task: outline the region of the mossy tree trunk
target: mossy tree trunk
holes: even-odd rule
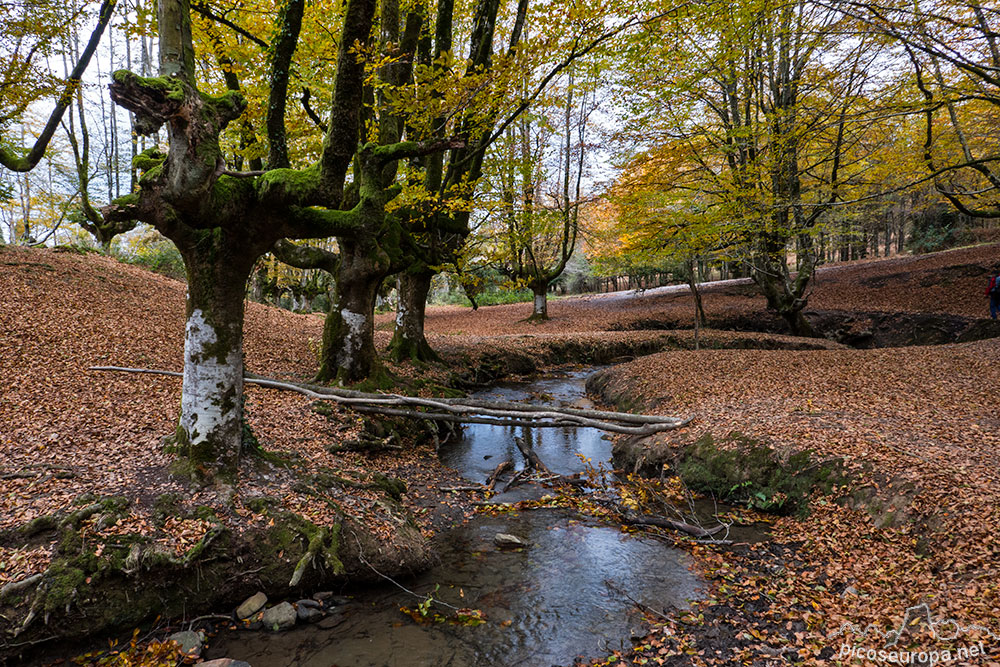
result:
[[[425,268],[400,273],[397,278],[398,304],[393,338],[389,346],[390,358],[396,361],[425,361],[440,360],[427,341],[424,332],[427,299],[434,274],[433,270]]]
[[[245,285],[256,259],[273,247],[279,239],[327,238],[356,228],[361,219],[383,209],[391,194],[368,193],[354,209],[342,205],[345,176],[357,146],[365,65],[354,50],[360,42],[362,53],[369,42],[376,8],[375,0],[347,0],[339,47],[334,99],[323,152],[316,164],[302,169],[273,168],[264,173],[230,173],[218,138],[229,122],[240,117],[247,104],[237,90],[215,97],[199,92],[194,75],[195,62],[188,0],[159,0],[160,77],[144,78],[127,71],[115,71],[110,89],[113,102],[135,113],[137,133],[149,135],[166,125],[169,142],[167,155],[146,151],[136,165],[144,172],[137,191],[117,200],[101,211],[107,221],[141,220],[154,226],[176,244],[185,260],[189,280],[184,380],[176,443],[194,481],[234,481],[242,445],[243,360],[242,343]],[[278,17],[278,32],[294,43],[299,35],[294,13],[284,12]],[[281,62],[271,63],[275,75],[288,76],[288,68]],[[396,148],[405,155],[411,147]],[[399,159],[394,153],[383,161]]]
[[[817,332],[802,312],[808,303],[807,289],[815,270],[815,257],[812,251],[811,239],[803,240],[802,262],[797,273],[793,276],[788,268],[784,250],[786,245],[780,235],[769,243],[765,240],[765,249],[758,261],[762,266],[754,266],[752,272],[753,279],[761,289],[767,301],[768,307],[785,321],[792,335],[807,337],[818,337]]]
[[[339,258],[334,289],[334,296],[325,322],[319,372],[316,379],[323,382],[334,381],[343,384],[361,381],[373,373],[379,364],[374,341],[374,311],[377,293],[382,281],[390,272],[390,263],[374,243],[359,243],[349,239],[341,239]]]
[[[767,277],[763,278],[758,278],[758,282],[767,299],[768,307],[785,321],[792,335],[806,337],[818,337],[816,330],[802,312],[807,303],[807,298],[796,296],[795,291],[787,288],[787,283]]]
[[[423,160],[425,171],[424,188],[443,199],[463,190],[468,198],[473,196],[476,182],[482,177],[483,163],[489,145],[496,137],[493,132],[502,107],[498,104],[484,112],[472,105],[461,115],[457,125],[457,134],[465,139],[465,144],[448,153],[447,165],[444,153],[436,153]],[[451,265],[458,266],[462,248],[471,232],[469,211],[456,206],[452,210],[416,216],[420,233],[412,239],[414,263],[424,267]],[[438,358],[426,340],[424,332],[426,297],[434,271],[428,268],[428,276],[412,269],[400,285],[400,303],[406,310],[397,314],[397,323],[389,354],[398,361],[408,359],[425,361]],[[468,77],[483,77],[493,68],[497,19],[502,3],[492,0],[479,0],[475,4],[473,30],[469,36],[468,52],[471,65],[465,70]],[[448,59],[441,56],[454,51],[455,1],[441,0],[437,4],[433,43],[428,34],[416,54],[422,66],[446,74]],[[523,37],[528,11],[529,0],[519,0],[510,27],[507,55],[512,57]],[[475,290],[469,281],[461,283],[474,308],[478,308]],[[441,116],[434,120],[434,127],[445,127],[448,118]]]
[[[180,454],[186,457],[196,477],[227,479],[236,469],[242,449],[243,415],[243,330],[245,285],[257,256],[246,248],[243,240],[222,229],[200,230],[177,241],[185,261],[188,283],[184,360],[184,372],[180,415],[175,442]]]

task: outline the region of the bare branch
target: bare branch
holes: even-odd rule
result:
[[[431,399],[390,394],[373,394],[313,385],[303,385],[258,377],[247,377],[244,382],[267,388],[293,391],[317,400],[329,400],[361,411],[439,421],[509,425],[542,428],[565,427],[589,427],[610,432],[634,435],[648,435],[685,426],[690,420],[668,417],[642,416],[622,413],[480,401],[467,401],[463,399]],[[182,377],[182,373],[163,370],[101,366],[88,368],[92,371],[109,371],[153,374]],[[636,423],[639,418],[643,419],[640,426],[627,426]],[[429,409],[433,412],[423,412],[420,408]]]

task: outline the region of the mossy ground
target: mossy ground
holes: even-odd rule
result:
[[[242,502],[244,518],[236,524],[224,520],[225,507],[194,504],[192,492],[162,493],[152,497],[148,513],[125,497],[82,496],[69,511],[45,515],[0,535],[0,546],[29,540],[53,543],[51,561],[38,582],[0,601],[0,622],[7,638],[0,642],[0,658],[18,655],[21,647],[54,636],[65,640],[126,631],[158,616],[168,618],[197,611],[218,611],[260,588],[276,599],[295,590],[313,590],[344,582],[348,573],[365,567],[355,556],[342,554],[344,526],[359,543],[378,544],[381,538],[365,535],[367,526],[346,516],[335,498],[347,492],[368,494],[409,526],[414,522],[400,502],[407,487],[402,481],[377,472],[360,479],[328,469],[314,474],[302,473],[296,491],[328,509],[317,515],[286,510],[277,500],[263,495]],[[408,568],[427,558],[419,531],[411,531],[402,552],[389,547],[390,561],[369,554],[378,567],[390,571],[402,564]],[[176,529],[196,531],[174,540],[168,533]],[[149,523],[137,519],[137,512],[150,517]]]

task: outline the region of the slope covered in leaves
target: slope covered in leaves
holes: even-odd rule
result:
[[[326,526],[336,520],[335,511],[296,485],[297,477],[289,468],[251,458],[243,463],[234,497],[214,487],[193,492],[167,474],[171,456],[163,451],[162,438],[174,430],[181,389],[180,380],[161,376],[87,372],[91,365],[109,365],[180,370],[182,366],[185,284],[101,256],[7,247],[0,254],[0,533],[43,516],[68,512],[84,498],[116,496],[129,500],[129,511],[113,530],[141,533],[171,552],[182,553],[207,534],[206,521],[155,521],[158,498],[174,494],[183,499],[180,514],[205,505],[227,529],[237,532],[268,517],[249,509],[255,498],[277,499],[280,508]],[[429,445],[388,458],[329,453],[327,446],[354,437],[360,424],[355,414],[332,407],[332,415],[317,414],[300,395],[251,387],[247,391],[248,420],[263,448],[309,472],[320,465],[348,479],[366,480],[373,469],[391,476],[405,476],[412,486],[407,501],[419,506],[427,488],[437,488],[442,470],[426,463],[434,454]],[[316,360],[309,341],[321,337],[322,319],[249,303],[247,307],[246,352],[248,371],[277,377],[303,379],[315,372]],[[381,540],[387,554],[393,553],[398,518],[382,506],[378,489],[346,488],[336,500],[341,510]],[[0,586],[44,570],[52,556],[54,544],[34,541],[27,545],[10,540],[0,544]]]
[[[994,244],[925,255],[863,261],[820,268],[814,281],[807,309],[904,313],[940,313],[972,318],[988,318],[988,303],[983,295],[991,268],[1000,261],[1000,246]],[[483,307],[474,312],[458,306],[432,307],[427,310],[427,331],[445,334],[488,334],[545,333],[644,328],[649,322],[676,322],[679,327],[690,328],[693,318],[693,303],[686,289],[664,293],[654,290],[638,295],[588,295],[549,300],[550,322],[536,323],[524,321],[531,313],[531,304],[518,304]],[[738,283],[704,287],[704,305],[709,321],[750,316],[759,317],[767,307],[764,298],[748,279]],[[382,318],[382,328],[391,328],[391,318]]]
[[[783,452],[814,450],[821,460],[843,459],[852,479],[830,499],[814,499],[808,518],[783,518],[774,523],[774,543],[754,546],[747,555],[702,550],[717,599],[748,614],[747,625],[736,627],[736,613],[728,622],[745,641],[741,659],[758,664],[788,664],[774,652],[783,651],[810,664],[849,664],[833,660],[841,642],[830,637],[844,622],[888,630],[900,622],[907,608],[926,602],[937,619],[955,619],[964,626],[985,625],[1000,637],[1000,582],[997,577],[1000,547],[996,529],[1000,514],[1000,339],[965,344],[896,349],[800,351],[718,350],[661,353],[617,367],[606,392],[629,397],[654,411],[690,415],[695,419],[685,432],[671,436],[676,445],[708,432],[721,436],[734,430],[772,444]],[[720,662],[709,642],[692,642],[695,664],[732,664],[739,651]],[[655,652],[634,660],[664,658]]]
[[[651,662],[783,664],[793,652],[813,664],[830,664],[829,632],[842,621],[890,625],[910,605],[929,600],[936,614],[972,623],[1000,618],[996,570],[1000,547],[995,531],[1000,503],[999,341],[915,348],[850,350],[826,341],[809,341],[809,349],[768,349],[802,344],[786,337],[705,331],[703,340],[713,347],[766,348],[663,352],[621,365],[609,387],[656,412],[695,417],[679,440],[738,430],[788,449],[814,448],[824,458],[842,457],[854,474],[843,505],[817,499],[808,518],[777,520],[774,542],[740,554],[693,546],[713,581],[714,601],[741,640],[742,657],[716,655],[711,639],[677,642],[692,626],[667,624],[666,642],[653,641],[630,660]],[[168,477],[160,439],[173,429],[181,385],[175,378],[87,373],[87,366],[104,364],[181,369],[185,285],[99,256],[4,247],[0,261],[0,531],[62,509],[83,494],[122,495],[134,502],[117,529],[147,531],[161,545],[179,555],[205,534],[207,526],[195,518],[151,525],[156,495],[187,491]],[[688,318],[691,304],[685,294],[634,298],[588,297],[554,301],[551,321],[538,325],[519,322],[527,305],[429,311],[432,344],[455,363],[476,355],[531,358],[524,371],[553,362],[553,349],[605,350],[610,357],[631,346],[690,347],[692,334],[629,330],[632,323],[673,312]],[[817,308],[944,312],[974,317],[984,308],[980,275],[996,260],[997,246],[828,268],[820,277],[811,303]],[[292,453],[306,463],[364,476],[372,467],[407,479],[410,490],[404,497],[414,510],[439,505],[442,474],[429,446],[378,457],[329,453],[326,445],[350,437],[358,422],[352,414],[334,409],[333,420],[315,413],[299,396],[251,387],[248,391],[249,421],[267,450]],[[250,372],[304,379],[316,369],[309,341],[321,336],[322,320],[250,303],[247,307],[247,361]],[[329,510],[294,488],[294,479],[279,468],[247,466],[232,502],[207,489],[189,497],[188,504],[211,506],[217,519],[236,529],[258,519],[246,507],[250,499],[265,495],[278,499],[283,507],[321,523]],[[34,543],[20,548],[0,547],[0,586],[45,568],[52,545]],[[337,501],[391,545],[396,526],[370,491],[354,488]],[[718,288],[706,298],[708,308],[759,312],[764,300],[739,286]],[[377,336],[382,347],[389,338],[384,321]],[[424,372],[404,366],[396,369],[412,376]]]

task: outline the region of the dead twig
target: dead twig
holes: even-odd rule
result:
[[[683,522],[656,516],[638,516],[629,514],[625,514],[622,518],[623,523],[629,525],[662,527],[683,532],[697,538],[708,538],[726,529],[726,525],[720,525],[711,529],[707,529],[702,527]]]
[[[487,479],[485,483],[485,487],[490,490],[493,490],[500,476],[505,472],[513,468],[513,462],[508,459],[500,463],[496,467]]]

